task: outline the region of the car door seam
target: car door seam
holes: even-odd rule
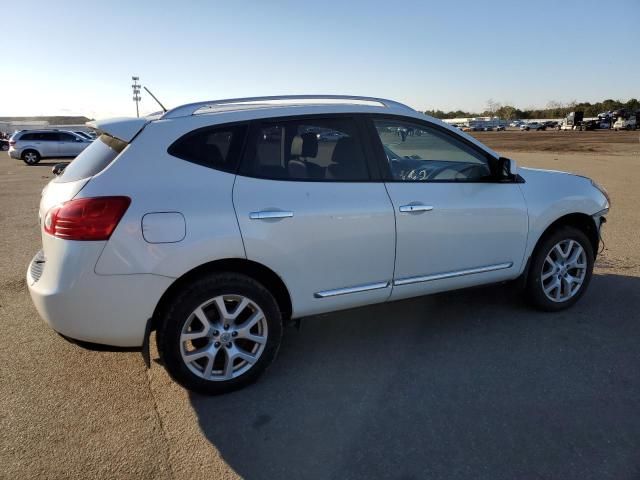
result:
[[[233,208],[235,216],[237,226],[243,248],[244,254],[244,259],[248,259],[247,251],[238,215],[237,209],[235,203],[235,188],[238,176],[239,175],[235,174],[232,186],[231,193],[232,208]]]

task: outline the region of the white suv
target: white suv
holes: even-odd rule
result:
[[[84,137],[74,132],[62,130],[24,130],[15,133],[9,140],[9,154],[12,158],[21,159],[28,165],[35,165],[43,158],[75,157],[86,148],[89,146],[92,140]]]
[[[575,303],[588,286],[609,201],[604,190],[585,177],[565,173],[521,168],[454,128],[393,101],[361,97],[299,96],[216,101],[187,105],[149,117],[95,122],[102,135],[44,189],[40,205],[43,250],[35,256],[27,272],[28,287],[38,311],[53,329],[72,339],[113,346],[146,348],[150,330],[155,330],[159,353],[170,375],[188,389],[211,394],[234,390],[256,379],[273,360],[280,345],[283,322],[311,315],[472,286],[522,279],[532,304],[545,310],[560,310]]]

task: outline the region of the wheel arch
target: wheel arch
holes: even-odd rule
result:
[[[21,150],[20,157],[20,158],[24,158],[24,156],[26,153],[31,151],[36,153],[39,157],[42,157],[42,155],[38,149],[29,145]]]
[[[564,226],[570,226],[576,228],[584,233],[590,241],[593,249],[594,259],[596,258],[598,252],[600,239],[597,225],[593,217],[587,214],[575,212],[558,218],[548,225],[536,241],[534,246],[529,255],[527,261],[523,274],[523,279],[527,280],[531,261],[544,239],[557,229]]]
[[[213,273],[236,273],[243,274],[259,282],[273,294],[281,311],[284,321],[290,320],[292,313],[292,303],[289,291],[281,277],[272,270],[261,263],[241,258],[232,258],[208,262],[192,269],[175,280],[163,294],[155,308],[149,330],[155,330],[160,313],[183,287],[198,278]]]

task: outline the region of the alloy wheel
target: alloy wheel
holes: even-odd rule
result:
[[[573,297],[578,293],[584,282],[587,270],[587,258],[585,250],[579,242],[571,239],[565,239],[554,245],[548,253],[543,264],[541,278],[543,291],[548,299],[557,303],[565,302]]]
[[[180,337],[180,351],[183,361],[190,371],[199,377],[209,381],[224,381],[236,378],[250,370],[260,358],[266,346],[268,334],[267,320],[261,308],[249,298],[241,295],[230,295],[224,294],[211,299],[203,303],[192,312],[183,326]]]

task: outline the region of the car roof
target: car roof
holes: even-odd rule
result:
[[[182,129],[193,129],[212,125],[265,119],[311,115],[353,114],[354,113],[392,115],[430,121],[463,137],[497,159],[499,154],[482,143],[472,136],[462,133],[456,128],[399,102],[382,98],[341,95],[290,95],[284,96],[253,97],[203,101],[179,106],[167,111],[156,112],[144,117],[125,117],[96,120],[86,123],[90,128],[127,142],[131,141],[149,123],[185,122]]]
[[[319,109],[325,111],[333,105],[341,112],[347,107],[349,111],[356,112],[365,107],[382,109],[388,111],[411,112],[415,113],[415,110],[401,103],[383,98],[341,95],[287,95],[285,96],[269,96],[211,100],[187,104],[176,107],[164,113],[160,118],[164,119],[181,117],[200,114],[208,114],[235,111],[245,111],[272,110],[282,108],[290,108],[302,111],[299,113],[314,113]]]

